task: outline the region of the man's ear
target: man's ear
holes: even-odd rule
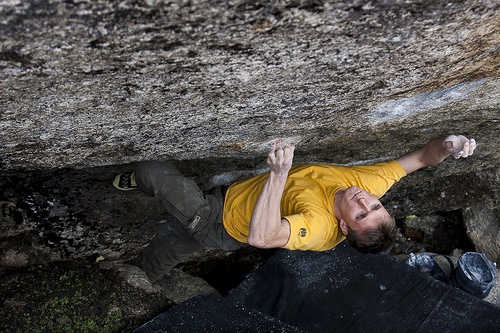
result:
[[[348,234],[348,230],[346,222],[342,219],[339,221],[339,225],[341,230],[344,235],[347,235]]]

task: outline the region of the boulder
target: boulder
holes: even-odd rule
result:
[[[83,168],[106,166],[147,159],[221,160],[216,169],[236,170],[246,161],[252,166],[261,162],[270,141],[276,138],[287,138],[298,143],[297,161],[330,161],[338,163],[356,163],[392,158],[436,135],[459,132],[476,137],[481,145],[476,159],[454,168],[448,173],[467,173],[498,165],[498,158],[499,56],[497,28],[500,22],[497,2],[477,0],[451,1],[351,1],[333,2],[309,0],[257,1],[165,1],[161,0],[85,1],[7,1],[0,5],[2,32],[0,48],[1,91],[0,140],[1,170]]]
[[[114,259],[130,257],[144,246],[161,224],[170,220],[155,202],[138,194],[128,196],[115,192],[110,183],[116,173],[127,169],[130,162],[155,159],[175,159],[182,171],[205,188],[262,171],[270,141],[281,137],[297,143],[295,162],[329,162],[347,165],[376,162],[394,158],[438,135],[460,133],[476,138],[479,144],[476,154],[467,160],[449,161],[409,176],[391,190],[384,200],[397,217],[470,207],[479,202],[495,202],[499,197],[499,163],[500,51],[498,47],[499,4],[491,1],[471,0],[452,2],[442,0],[406,1],[333,2],[309,0],[257,1],[172,1],[154,0],[90,1],[9,1],[0,3],[0,173],[0,265],[21,266],[49,260],[67,260],[78,257]]]
[[[492,205],[484,205],[478,204],[463,209],[463,214],[468,236],[474,244],[477,252],[482,252],[492,261],[500,265],[500,208]]]
[[[443,212],[420,216],[410,215],[405,218],[401,223],[401,228],[404,238],[399,237],[397,240],[395,250],[400,250],[399,253],[420,252],[430,252],[451,255],[455,249],[460,249],[466,251],[474,250],[467,236],[460,211],[454,211],[452,212]]]

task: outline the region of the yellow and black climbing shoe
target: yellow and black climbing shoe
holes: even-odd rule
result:
[[[123,173],[116,176],[113,182],[114,187],[122,191],[131,191],[138,190],[138,188],[137,184],[135,180],[135,176],[134,172],[125,172],[127,173]]]

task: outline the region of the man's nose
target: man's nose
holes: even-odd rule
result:
[[[364,208],[368,208],[369,206],[369,205],[366,201],[364,197],[361,197],[359,200],[360,205],[364,207]]]

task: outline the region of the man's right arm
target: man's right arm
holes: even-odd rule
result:
[[[461,157],[465,158],[473,154],[474,150],[476,147],[476,141],[473,139],[469,139],[462,135],[450,135],[446,137],[440,137],[432,139],[423,147],[401,156],[397,160],[401,165],[407,174],[411,173],[422,168],[440,163],[449,156],[451,156],[457,159]]]
[[[288,176],[288,172],[292,165],[294,146],[282,140],[272,144],[268,157],[267,162],[270,168],[270,174],[261,192],[254,209],[250,222],[248,241],[250,245],[260,248],[271,248],[282,247],[287,244],[290,234],[290,226],[288,221],[281,216],[280,205],[284,189]]]

